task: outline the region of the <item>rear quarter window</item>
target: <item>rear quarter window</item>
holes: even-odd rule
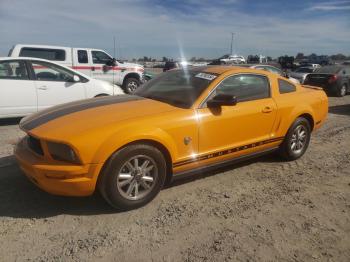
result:
[[[294,92],[296,91],[296,86],[291,83],[286,81],[282,79],[278,79],[278,85],[280,94],[282,94]]]
[[[66,57],[66,53],[65,50],[59,49],[54,49],[34,48],[29,48],[25,47],[21,49],[19,56],[22,57],[31,57],[44,59],[54,61],[65,61]]]

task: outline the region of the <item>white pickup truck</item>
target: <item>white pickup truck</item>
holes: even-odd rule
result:
[[[9,57],[31,57],[40,58],[53,61],[81,72],[90,77],[107,81],[120,86],[123,88],[124,92],[129,93],[133,92],[144,80],[144,69],[141,65],[121,62],[118,61],[103,50],[87,48],[77,48],[57,46],[39,45],[30,45],[16,44],[9,52]]]

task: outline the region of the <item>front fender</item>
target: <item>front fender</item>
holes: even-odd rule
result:
[[[159,128],[153,128],[151,127],[143,129],[141,133],[139,128],[134,133],[130,127],[127,127],[120,130],[116,133],[108,137],[101,145],[96,152],[93,158],[93,163],[102,163],[107,161],[110,156],[124,146],[128,144],[143,140],[148,140],[156,142],[162,144],[168,151],[172,159],[176,159],[177,151],[176,145],[172,138],[168,133],[163,130]]]

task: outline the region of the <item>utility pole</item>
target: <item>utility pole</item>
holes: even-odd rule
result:
[[[236,33],[231,32],[231,42],[230,53],[232,56],[233,52],[233,42],[234,34]]]

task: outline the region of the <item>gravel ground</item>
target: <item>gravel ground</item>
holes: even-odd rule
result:
[[[86,198],[73,198],[52,196],[39,190],[24,177],[17,166],[9,160],[14,142],[22,135],[17,126],[18,120],[0,122],[0,155],[2,162],[0,169],[0,261],[272,261],[350,261],[350,95],[345,98],[330,98],[330,112],[327,123],[314,134],[308,151],[302,158],[294,162],[282,162],[277,156],[267,156],[214,172],[201,175],[177,182],[162,191],[157,198],[145,207],[129,212],[116,213],[97,195]]]

